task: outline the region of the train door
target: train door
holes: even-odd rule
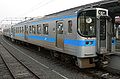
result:
[[[111,32],[112,25],[110,19],[110,18],[103,16],[102,16],[98,19],[97,24],[97,30],[96,28],[97,32],[97,51],[102,54],[105,53],[111,52],[112,42],[111,43],[112,39]]]
[[[27,26],[25,24],[24,29],[24,39],[27,40],[28,30]]]
[[[113,35],[111,34],[113,33],[112,30],[113,32],[112,24],[113,26],[111,18],[107,18],[107,25],[106,29],[107,27],[106,32],[107,30],[106,35],[107,35],[106,38],[106,47],[108,52],[111,52],[112,50],[112,39]]]
[[[56,24],[56,47],[63,49],[64,47],[64,41],[63,30],[64,32],[63,28],[64,24],[63,26],[63,21],[57,21]]]

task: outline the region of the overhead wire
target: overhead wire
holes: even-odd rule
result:
[[[31,8],[28,11],[16,17],[24,16],[39,9],[39,8],[44,7],[45,5],[47,5],[55,0],[42,0]],[[6,18],[4,17],[3,19],[0,20],[0,25],[2,25],[3,24],[3,21],[7,21],[8,20],[8,17]],[[23,17],[22,18],[24,19]],[[15,19],[15,18],[14,19]],[[7,20],[6,19],[7,19]]]
[[[36,4],[34,8],[34,6],[30,9],[28,9],[30,10],[26,12],[21,15],[22,16],[24,16],[31,13],[32,12],[33,12],[41,8],[42,7],[43,7],[54,1],[55,0],[48,0],[48,1],[44,3],[42,2],[46,0],[43,0],[41,1],[37,4]]]

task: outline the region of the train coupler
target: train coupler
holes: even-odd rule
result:
[[[96,67],[100,68],[104,68],[108,66],[110,58],[109,59],[109,55],[103,54],[98,54],[98,55],[95,60],[96,60],[95,64],[96,62]]]
[[[102,66],[103,68],[108,66],[108,63],[110,62],[106,61],[102,61]]]

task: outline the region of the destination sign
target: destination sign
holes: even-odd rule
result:
[[[103,16],[107,15],[107,12],[103,10],[99,10],[98,13],[99,15]]]

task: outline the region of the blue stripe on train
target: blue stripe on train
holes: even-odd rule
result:
[[[68,39],[64,39],[64,44],[75,46],[96,46],[96,40],[74,40]]]
[[[96,45],[96,41],[94,40],[74,40],[68,39],[64,39],[64,44],[66,44],[76,46],[95,46]],[[31,39],[32,39],[45,41],[52,42],[56,42],[56,39],[54,38],[50,38],[46,36],[38,36],[28,35],[30,36],[26,36]],[[114,37],[112,40],[112,45],[116,45],[116,39]],[[16,36],[23,37],[25,36],[22,34],[16,34]],[[91,42],[93,44],[86,44],[86,42]]]
[[[64,39],[64,44],[68,45],[77,46],[95,46],[96,44],[96,40],[76,40],[68,39]],[[56,39],[55,38],[51,38],[46,36],[38,36],[28,35],[30,36],[26,36],[30,39],[39,40],[43,41],[52,42],[56,42]],[[116,40],[114,39],[112,39],[112,45],[116,45]],[[16,34],[16,36],[23,37],[25,36],[22,34]]]
[[[55,42],[56,39],[54,38],[50,38],[46,36],[35,36],[29,35],[28,38],[32,39],[45,41],[50,42]]]
[[[15,34],[15,36],[24,37],[24,34]]]
[[[96,45],[96,41],[94,40],[76,40],[68,39],[64,39],[64,44],[74,46],[95,46]],[[46,36],[36,36],[31,35],[27,36],[27,38],[31,39],[44,41],[51,42],[56,42],[56,39],[55,38],[51,38]],[[16,36],[17,36],[21,37],[25,35],[21,34],[16,34]]]

